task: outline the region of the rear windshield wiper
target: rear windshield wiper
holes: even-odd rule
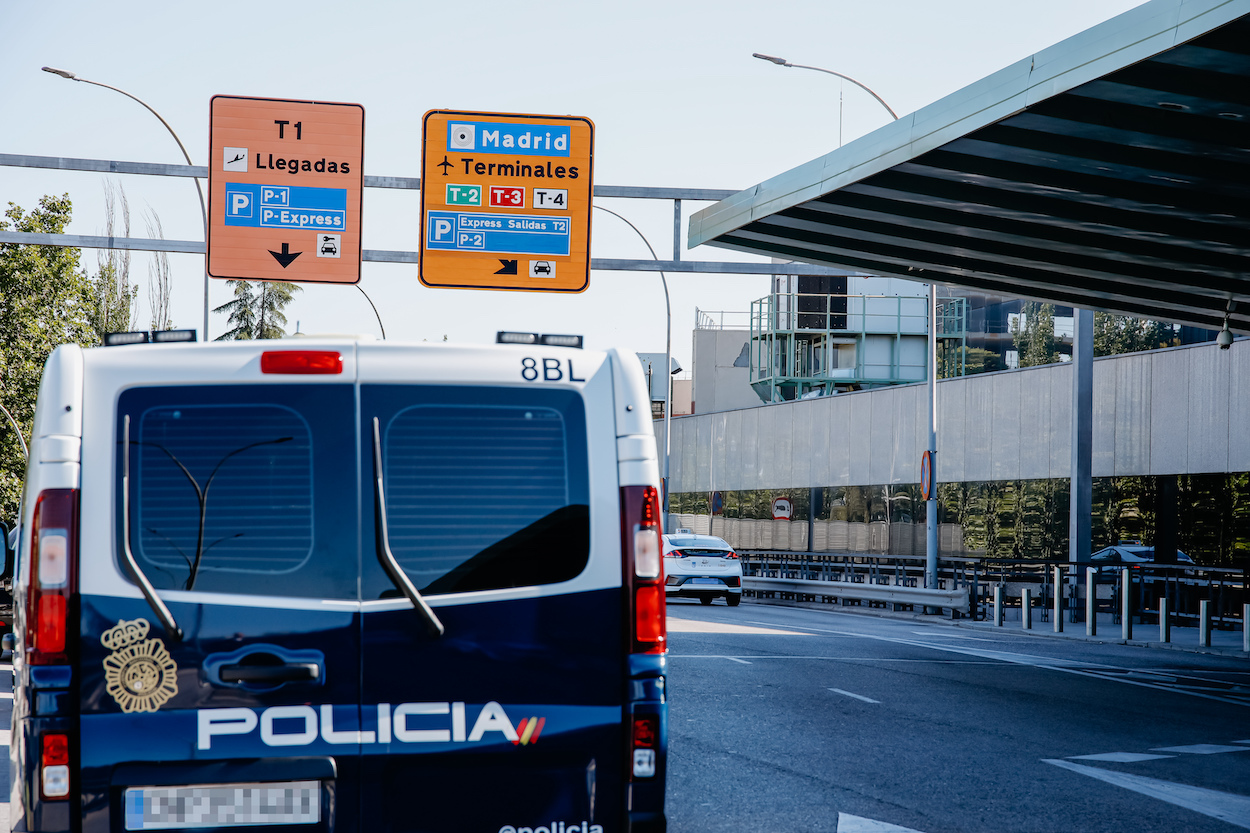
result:
[[[130,415],[124,416],[123,441],[122,510],[123,553],[126,563],[142,594],[168,633],[177,641],[182,641],[183,633],[169,609],[156,593],[154,588],[137,562],[132,552],[129,539],[129,459],[130,437]]]
[[[381,564],[393,583],[411,602],[415,610],[424,618],[428,630],[432,636],[441,637],[446,629],[399,564],[390,548],[385,505],[379,419],[375,416],[372,421],[374,467],[375,471],[375,510],[377,553]]]

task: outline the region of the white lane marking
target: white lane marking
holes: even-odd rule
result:
[[[1063,760],[1043,759],[1044,762],[1084,775],[1215,818],[1245,829],[1250,829],[1250,797],[1224,792],[1076,764]]]
[[[886,642],[996,660],[1007,663],[1028,666],[1152,689],[1242,706],[1250,706],[1250,701],[1228,698],[1171,686],[1160,685],[1144,681],[1124,678],[1123,672],[1136,670],[1116,666],[963,646],[923,642],[919,640],[825,629],[794,625],[787,626],[814,632]],[[1107,671],[1117,672],[1117,675],[1106,675]]]
[[[799,632],[777,629],[773,627],[752,627],[741,624],[733,624],[683,619],[669,615],[667,619],[667,630],[672,633],[759,635],[809,636],[810,634]]]
[[[881,701],[876,700],[857,694],[836,688],[829,688],[830,691],[868,703],[875,704],[879,704]]]
[[[995,643],[1000,643],[1004,641],[1000,639],[990,639],[965,635],[956,633],[939,633],[931,631],[912,631],[913,634],[924,636],[938,637],[958,639]]]
[[[837,833],[921,833],[913,829],[844,813],[838,813]]]
[[[1250,751],[1250,747],[1212,744],[1195,744],[1162,748],[1155,748],[1150,751],[1158,752],[1194,754],[1205,755],[1231,752]]]
[[[1085,760],[1128,763],[1177,757],[1172,755],[1155,755],[1139,753],[1118,752],[1076,756],[1068,756],[1068,760]]]
[[[731,656],[724,656],[723,658],[737,663],[744,664],[752,664],[750,661]]]
[[[13,694],[11,691],[7,692],[0,691],[0,701],[5,699],[9,700],[13,699]]]
[[[4,729],[0,731],[0,742],[6,749],[9,745],[11,740],[11,730]]]

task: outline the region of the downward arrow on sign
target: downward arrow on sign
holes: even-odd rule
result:
[[[269,252],[278,262],[284,269],[290,265],[302,252],[291,253],[289,250],[290,243],[283,243],[281,253],[269,249]]]

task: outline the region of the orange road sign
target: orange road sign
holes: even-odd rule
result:
[[[587,117],[527,115],[434,110],[424,115],[421,217],[420,281],[429,287],[559,292],[582,292],[589,285],[594,125]]]
[[[213,278],[303,282],[358,283],[361,265],[361,212],[364,111],[361,105],[215,95],[210,102],[209,217],[207,271]]]

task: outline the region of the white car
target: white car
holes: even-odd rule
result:
[[[728,543],[719,537],[693,534],[685,531],[663,536],[665,586],[666,598],[682,597],[699,599],[702,604],[709,605],[717,598],[724,598],[729,606],[739,606],[742,596],[742,566],[738,555]]]

